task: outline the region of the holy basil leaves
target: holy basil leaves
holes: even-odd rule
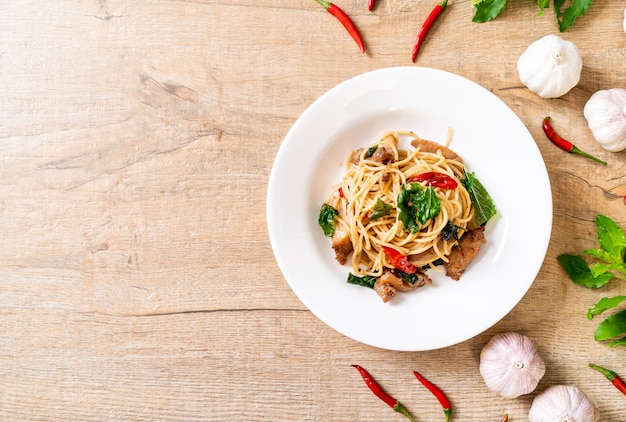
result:
[[[575,19],[584,15],[588,10],[591,5],[593,0],[554,0],[553,3],[556,18],[560,32],[563,32],[573,25]],[[507,0],[472,0],[472,5],[476,8],[475,13],[472,19],[473,22],[486,22],[496,18],[505,8],[507,4]],[[542,14],[543,10],[550,7],[550,0],[536,0],[539,10],[538,15]]]
[[[338,215],[338,211],[333,207],[325,203],[321,207],[318,219],[318,223],[323,231],[325,236],[332,237],[334,233],[335,229],[334,222],[334,218]]]
[[[373,276],[367,276],[359,277],[349,272],[347,282],[350,284],[358,285],[371,288],[373,289],[377,278]]]
[[[377,198],[377,201],[373,209],[371,214],[369,216],[369,220],[372,221],[383,217],[389,215],[393,207],[391,204],[386,203],[379,198]]]
[[[475,209],[475,214],[474,219],[476,224],[483,227],[497,212],[495,205],[492,199],[486,189],[475,176],[475,174],[465,172],[462,181],[470,196],[471,201]]]
[[[626,236],[620,227],[611,219],[602,215],[597,215],[595,220],[597,228],[597,235],[600,248],[584,250],[581,254],[591,257],[592,265],[588,265],[587,261],[578,255],[562,254],[558,256],[557,260],[573,282],[587,288],[594,289],[602,287],[614,278],[626,280],[626,264],[625,260],[626,246]],[[599,324],[594,335],[595,340],[600,341],[616,339],[610,343],[610,348],[619,345],[626,346],[626,309],[607,318]],[[626,296],[617,296],[609,298],[602,298],[587,311],[587,318],[590,319],[599,314],[617,307],[626,300]]]
[[[441,202],[437,196],[432,186],[425,189],[418,183],[410,183],[409,186],[403,185],[397,199],[397,205],[400,212],[398,218],[403,224],[405,229],[413,233],[419,232],[422,226],[430,219],[439,215],[441,208]]]

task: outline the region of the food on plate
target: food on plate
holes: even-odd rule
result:
[[[331,238],[336,260],[342,265],[349,262],[351,267],[347,282],[371,287],[387,303],[398,291],[407,292],[432,283],[425,270],[443,266],[447,276],[455,280],[459,279],[484,242],[484,226],[496,213],[496,208],[489,194],[473,173],[468,172],[460,156],[446,146],[420,138],[412,132],[387,132],[376,144],[350,152],[342,180],[334,186],[320,210],[318,221],[326,236]],[[411,149],[399,149],[399,141],[410,141]]]

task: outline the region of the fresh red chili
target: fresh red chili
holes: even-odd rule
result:
[[[607,163],[579,149],[574,144],[558,135],[553,128],[550,122],[550,117],[548,116],[543,119],[542,126],[544,132],[550,141],[557,146],[562,149],[570,153],[575,153],[583,156],[593,160],[604,165],[607,165]]]
[[[447,397],[442,390],[419,374],[417,371],[412,372],[420,382],[437,398],[443,408],[446,422],[448,422],[450,418],[452,412],[451,405]]]
[[[334,4],[330,2],[323,0],[316,0],[319,4],[323,6],[327,11],[338,19],[342,24],[357,44],[361,52],[365,52],[364,44],[361,36],[355,24],[345,12],[340,8]]]
[[[591,363],[590,362],[589,366],[603,374],[607,379],[611,381],[614,386],[621,392],[626,395],[626,383],[613,371]]]
[[[352,366],[356,368],[359,372],[366,384],[373,393],[395,411],[400,413],[407,417],[410,421],[415,422],[414,418],[410,414],[406,408],[397,400],[385,392],[382,388],[371,376],[365,369],[358,365],[354,364]]]
[[[437,4],[431,11],[427,18],[424,22],[418,33],[413,49],[412,54],[412,62],[415,62],[417,55],[422,44],[425,38],[433,25],[438,18],[447,6],[447,0],[443,0],[443,1]]]
[[[505,414],[502,420],[500,421],[503,422],[508,422],[508,414]]]
[[[371,11],[373,10],[375,4],[375,0],[368,0],[368,10]]]
[[[386,246],[382,246],[383,251],[394,267],[395,268],[408,274],[413,274],[418,270],[415,266],[409,262],[407,257],[395,249]]]
[[[338,193],[340,197],[340,198],[344,198],[345,196],[342,188],[340,186],[338,189]]]
[[[444,189],[456,189],[458,185],[455,179],[448,175],[443,173],[435,172],[426,172],[413,177],[408,180],[407,183],[416,182],[426,182],[427,185]]]

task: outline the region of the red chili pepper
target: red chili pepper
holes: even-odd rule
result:
[[[443,408],[446,419],[445,418],[446,422],[449,422],[450,417],[452,412],[451,405],[448,399],[444,393],[435,385],[420,375],[417,371],[413,372],[416,377],[439,401]]]
[[[395,411],[400,413],[406,416],[410,421],[415,422],[414,418],[410,414],[406,408],[397,400],[385,392],[375,380],[371,376],[365,369],[358,365],[354,364],[350,366],[353,366],[358,370],[366,384],[373,393]]]
[[[338,19],[346,29],[358,45],[361,52],[365,52],[364,44],[359,32],[356,26],[347,14],[340,8],[334,4],[330,2],[323,0],[316,0],[319,4],[323,6],[327,11]]]
[[[614,386],[621,392],[626,395],[626,383],[613,371],[599,366],[591,363],[590,362],[589,366],[603,374],[607,379],[611,381]]]
[[[502,420],[500,421],[503,422],[508,422],[508,414],[505,414]]]
[[[338,189],[338,193],[340,197],[340,198],[344,198],[345,196],[342,188],[341,187]]]
[[[444,189],[456,189],[458,185],[455,179],[448,175],[443,173],[435,172],[426,172],[413,177],[408,180],[407,183],[416,182],[426,182],[427,186],[432,186]]]
[[[386,246],[382,246],[383,251],[394,267],[395,268],[408,274],[413,274],[418,270],[415,266],[408,261],[408,258],[395,249]]]
[[[368,10],[371,11],[373,10],[375,4],[375,0],[368,0]]]
[[[434,23],[441,14],[447,5],[448,0],[444,0],[433,8],[425,21],[419,31],[413,48],[412,57],[412,62],[415,62],[418,52],[424,40]]]
[[[607,163],[577,148],[574,144],[558,135],[555,131],[551,125],[549,115],[543,119],[542,125],[543,130],[546,135],[551,142],[560,148],[570,153],[575,153],[584,156],[604,165],[607,165]]]

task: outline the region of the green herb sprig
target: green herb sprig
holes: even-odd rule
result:
[[[560,32],[563,32],[572,26],[576,18],[583,16],[588,10],[591,5],[593,0],[554,0],[553,5]],[[496,18],[506,7],[507,0],[472,0],[472,5],[476,8],[475,13],[472,19],[473,22],[486,22]],[[537,0],[537,4],[539,9],[538,15],[542,15],[544,9],[550,8],[550,0]],[[570,6],[564,7],[566,3]]]
[[[594,261],[590,267],[584,258],[578,255],[562,254],[558,256],[557,260],[574,283],[590,289],[597,289],[604,286],[614,278],[626,281],[626,263],[625,259],[626,245],[626,236],[620,227],[611,219],[602,215],[597,215],[595,220],[597,228],[597,235],[600,248],[584,250],[581,255],[589,256]],[[612,340],[609,347],[613,348],[618,345],[626,346],[626,308],[608,317],[600,323],[594,334],[594,340],[599,341]],[[616,308],[626,300],[626,296],[617,296],[613,297],[604,297],[586,311],[589,320],[602,313]]]

